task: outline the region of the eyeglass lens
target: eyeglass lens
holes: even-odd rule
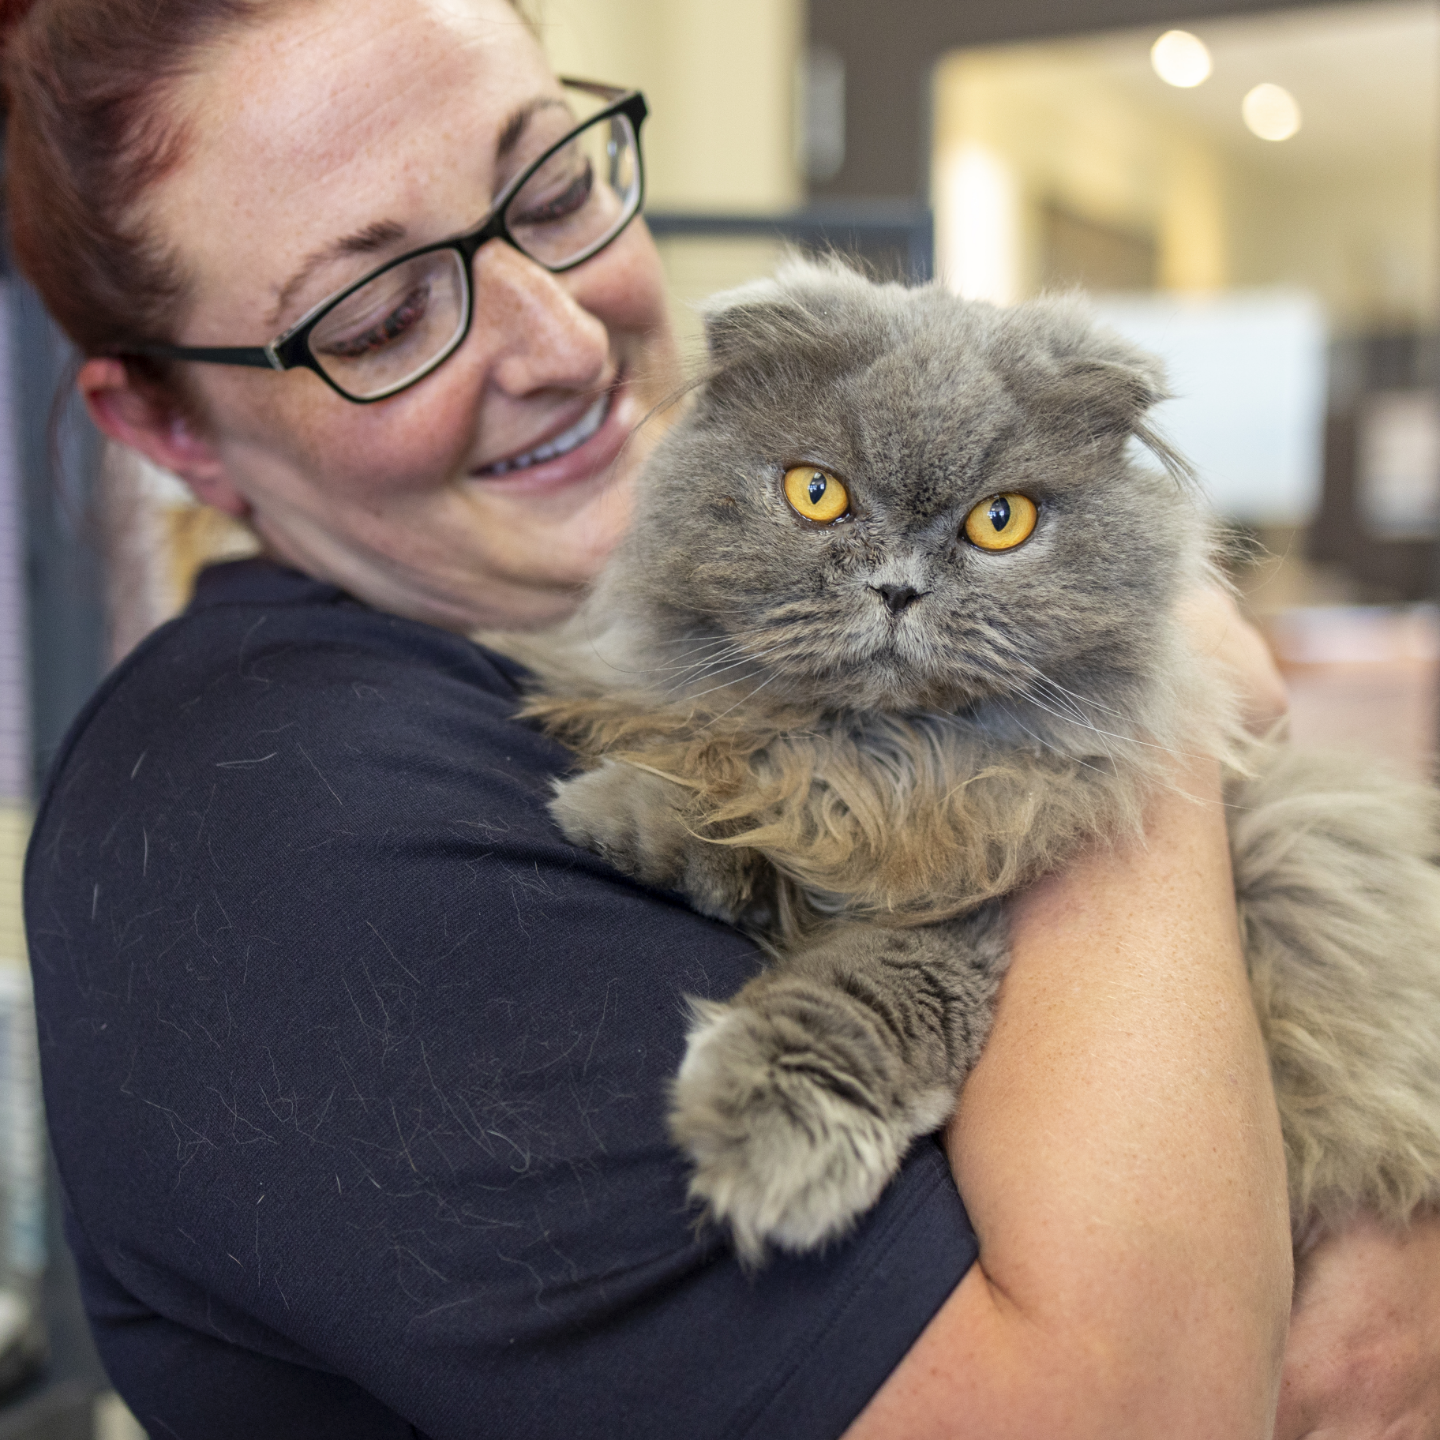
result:
[[[456,249],[430,251],[382,272],[327,313],[308,338],[310,351],[327,376],[345,393],[357,399],[372,399],[399,389],[438,364],[457,346],[467,330],[470,286],[464,258]],[[597,121],[573,137],[538,167],[506,205],[503,218],[512,239],[525,254],[552,271],[567,268],[601,249],[633,217],[640,199],[640,169],[637,139],[628,117],[617,115]],[[526,156],[538,156],[576,122],[572,112],[560,106],[542,112],[546,123],[532,123],[520,164],[511,173],[522,173]]]

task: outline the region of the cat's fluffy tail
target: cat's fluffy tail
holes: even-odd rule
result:
[[[1358,759],[1308,754],[1283,747],[1261,755],[1252,776],[1231,782],[1229,822],[1241,927],[1257,1010],[1270,1055],[1287,1152],[1292,1216],[1298,1237],[1314,1224],[1338,1224],[1361,1208],[1393,1223],[1404,1223],[1418,1205],[1440,1201],[1440,868],[1440,796],[1432,788],[1400,781]]]

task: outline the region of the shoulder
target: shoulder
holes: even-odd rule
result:
[[[211,753],[242,737],[282,734],[281,725],[318,735],[325,729],[357,724],[368,735],[430,723],[482,725],[508,721],[518,699],[518,669],[454,633],[366,608],[332,587],[254,560],[208,571],[191,608],[151,636],[107,678],[70,730],[52,772],[47,798],[66,785],[67,772],[133,737],[149,755],[160,749],[171,761],[202,764],[232,758]]]
[[[256,561],[210,571],[191,610],[155,633],[110,675],[76,721],[55,760],[37,818],[35,856],[63,830],[66,844],[79,846],[144,811],[152,853],[190,810],[211,810],[235,841],[256,837],[267,823],[321,826],[342,814],[356,824],[393,823],[396,806],[415,811],[445,795],[446,810],[461,796],[484,792],[488,803],[520,808],[543,820],[549,779],[569,764],[566,752],[533,729],[514,722],[520,671],[463,637],[369,609],[327,585]]]
[[[686,1200],[687,1172],[666,1135],[666,1089],[683,1053],[687,996],[728,997],[760,963],[747,940],[569,846],[549,819],[550,780],[569,760],[550,740],[514,720],[516,674],[471,643],[300,585],[289,597],[234,587],[156,636],[113,676],[76,726],[56,765],[29,857],[26,899],[48,1113],[61,1173],[93,1270],[181,1336],[225,1336],[225,1353],[181,1386],[168,1354],[124,1360],[124,1326],[96,1323],[101,1348],[141,1400],[146,1381],[193,1433],[217,1434],[252,1402],[236,1376],[252,1356],[342,1375],[436,1438],[469,1434],[481,1412],[504,1434],[666,1435],[683,1413],[694,1435],[836,1433],[889,1371],[974,1254],[941,1162],[929,1146],[844,1258],[777,1266],[752,1285],[714,1234],[696,1233]],[[543,1422],[527,1408],[536,1383],[555,1399]],[[815,1423],[796,1431],[786,1398],[799,1395]],[[829,1393],[836,1364],[849,1375],[845,1395]],[[692,1364],[697,1342],[713,1350],[703,1375]]]

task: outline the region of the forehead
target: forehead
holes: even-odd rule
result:
[[[506,0],[278,0],[269,17],[223,42],[173,96],[174,112],[187,127],[184,161],[147,196],[143,222],[176,250],[192,282],[190,335],[259,342],[281,291],[307,258],[342,238],[388,222],[403,225],[410,246],[451,233],[484,216],[491,196],[496,145],[510,115],[537,96],[559,93],[539,46]],[[294,301],[302,310],[376,262],[352,256],[321,268]]]
[[[768,347],[755,356],[756,374],[745,390],[752,402],[741,423],[766,437],[778,433],[798,445],[802,436],[836,461],[864,469],[925,461],[956,472],[990,449],[996,436],[1017,430],[1022,410],[1008,389],[982,336],[946,298],[938,308],[927,292],[914,292],[898,305],[876,301],[876,314],[836,321],[838,333],[809,351],[803,345],[776,356]]]

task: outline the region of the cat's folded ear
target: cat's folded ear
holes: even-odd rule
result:
[[[712,367],[717,368],[763,353],[776,356],[788,345],[813,354],[817,350],[841,349],[856,357],[867,327],[874,329],[878,288],[837,259],[814,261],[793,253],[777,270],[776,274],[709,297],[700,308]]]
[[[1091,440],[1138,438],[1177,481],[1188,483],[1195,478],[1189,465],[1148,421],[1150,408],[1170,396],[1162,361],[1099,323],[1082,297],[1044,297],[1004,312],[991,355],[1016,397],[1049,422],[1074,427]]]

